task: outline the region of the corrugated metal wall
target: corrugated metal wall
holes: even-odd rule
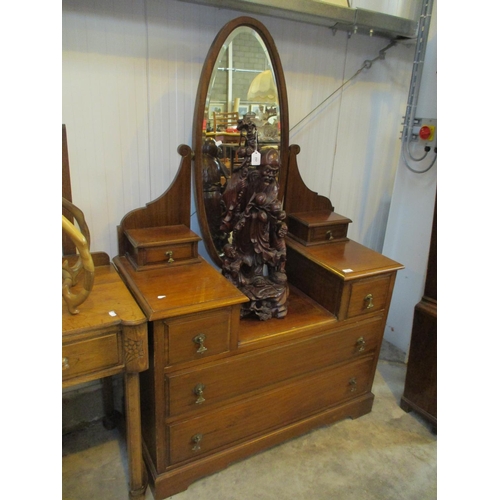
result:
[[[117,254],[116,227],[125,213],[158,197],[173,180],[179,164],[177,146],[182,143],[191,144],[191,126],[196,92],[202,66],[209,47],[221,27],[240,13],[170,0],[140,0],[114,1],[62,0],[62,121],[67,127],[74,203],[84,211],[92,236],[92,250],[106,251],[112,257]],[[329,197],[338,212],[353,219],[348,236],[378,251],[382,249],[400,147],[400,130],[408,93],[414,49],[412,42],[402,42],[389,50],[385,59],[377,62],[336,93],[312,114],[306,116],[355,73],[365,61],[375,58],[388,41],[383,38],[352,35],[306,24],[255,15],[271,31],[280,54],[288,89],[291,129],[290,142],[301,145],[299,160],[302,175],[309,188]]]

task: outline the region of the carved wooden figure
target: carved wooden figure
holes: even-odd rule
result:
[[[231,178],[227,189],[222,196],[224,210],[221,231],[227,235],[231,242],[224,246],[222,273],[250,299],[249,303],[243,305],[241,312],[242,317],[253,314],[262,320],[285,317],[287,312],[288,287],[285,269],[286,255],[285,237],[287,232],[285,221],[286,215],[278,198],[279,186],[277,181],[280,165],[278,150],[271,148],[263,148],[259,154],[260,160],[259,165],[251,165],[257,162],[252,158],[257,149],[257,133],[251,119],[247,114],[238,124],[245,141],[244,147],[239,147],[243,157],[242,165]]]

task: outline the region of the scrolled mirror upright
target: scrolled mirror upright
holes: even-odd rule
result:
[[[221,29],[210,48],[202,70],[196,100],[193,124],[194,160],[194,180],[198,218],[206,250],[216,265],[223,267],[223,249],[228,239],[228,233],[221,230],[223,213],[221,201],[223,193],[231,178],[245,160],[245,142],[254,141],[260,150],[268,148],[278,150],[280,159],[278,199],[282,200],[287,173],[288,161],[288,109],[286,87],[280,59],[274,42],[269,32],[261,22],[249,17],[240,17],[228,23]]]

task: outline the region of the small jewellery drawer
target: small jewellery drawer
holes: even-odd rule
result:
[[[310,231],[310,235],[309,239],[310,243],[328,242],[342,239],[346,238],[347,234],[347,225],[333,225],[331,226],[312,228]]]
[[[351,220],[339,214],[329,211],[314,211],[316,212],[288,214],[288,227],[290,236],[306,246],[343,240],[347,239],[348,226]]]
[[[387,306],[389,290],[391,281],[391,275],[386,275],[380,277],[372,278],[368,278],[353,282],[351,286],[351,291],[347,313],[347,317],[352,317],[375,312],[382,310]]]
[[[200,239],[197,235],[184,225],[175,225],[173,226],[164,226],[149,228],[129,229],[124,231],[127,257],[136,270],[142,270],[160,267],[199,262],[198,251],[198,242]]]
[[[171,264],[182,261],[185,261],[189,259],[194,259],[197,257],[197,253],[193,247],[193,244],[169,244],[167,245],[142,249],[143,255],[142,254],[143,265],[151,265],[161,263]]]
[[[167,366],[189,361],[204,359],[209,356],[229,351],[229,344],[231,324],[231,311],[229,308],[207,313],[203,313],[165,321],[165,358]]]
[[[233,398],[241,399],[269,385],[281,383],[293,377],[298,377],[323,368],[374,352],[377,348],[383,332],[381,318],[367,320],[353,327],[303,341],[298,341],[291,345],[270,348],[221,360],[202,366],[167,374],[165,387],[168,416],[175,416],[191,410],[203,409]]]
[[[78,340],[74,342],[70,342],[62,346],[62,376],[63,380],[90,373],[122,365],[121,352],[119,342],[119,331],[107,333],[101,336]]]
[[[335,369],[324,370],[283,388],[268,391],[256,396],[188,420],[177,422],[167,426],[167,435],[169,440],[170,464],[174,464],[199,457],[200,455],[276,428],[299,420],[346,400],[361,395],[369,390],[371,381],[373,358],[364,359]]]

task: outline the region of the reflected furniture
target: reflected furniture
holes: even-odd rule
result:
[[[118,228],[119,254],[112,261],[148,319],[149,369],[141,374],[141,404],[143,435],[143,451],[155,500],[164,499],[185,489],[195,480],[219,470],[238,460],[316,428],[348,417],[357,418],[371,411],[374,397],[371,390],[397,270],[403,268],[400,264],[347,238],[346,233],[349,219],[335,215],[330,200],[307,189],[300,176],[296,160],[301,148],[288,145],[288,115],[283,72],[275,46],[267,29],[258,21],[246,17],[236,19],[222,28],[207,56],[198,91],[193,128],[194,150],[184,144],[178,148],[181,159],[178,173],[171,186],[156,200],[125,215]],[[279,192],[289,219],[294,213],[298,225],[305,224],[305,231],[315,231],[314,245],[303,244],[303,233],[290,233],[286,239],[286,269],[289,287],[287,316],[263,321],[254,316],[242,316],[241,311],[249,298],[221,274],[222,257],[217,245],[217,226],[207,220],[214,215],[203,182],[206,177],[204,151],[207,139],[202,123],[206,120],[209,107],[207,94],[212,73],[228,40],[241,28],[258,36],[270,59],[279,92],[281,169],[279,173]],[[199,256],[197,261],[178,263],[174,247],[180,243],[174,238],[148,242],[148,247],[158,258],[139,268],[130,236],[140,230],[147,235],[173,225],[190,229],[190,188],[192,168],[201,236],[212,263]],[[144,246],[146,241],[136,241],[136,245]]]
[[[213,112],[212,117],[213,129],[215,133],[220,132],[227,132],[227,129],[235,129],[239,118],[238,112]]]
[[[407,412],[414,411],[430,422],[434,429],[437,430],[437,212],[435,207],[424,293],[421,301],[415,306],[411,339],[404,390],[400,405]]]
[[[206,138],[212,138],[221,148],[220,158],[226,167],[232,172],[234,162],[237,161],[236,154],[240,137],[240,134],[237,130],[239,116],[239,112],[213,112],[211,116],[211,121],[212,131],[206,131]]]

